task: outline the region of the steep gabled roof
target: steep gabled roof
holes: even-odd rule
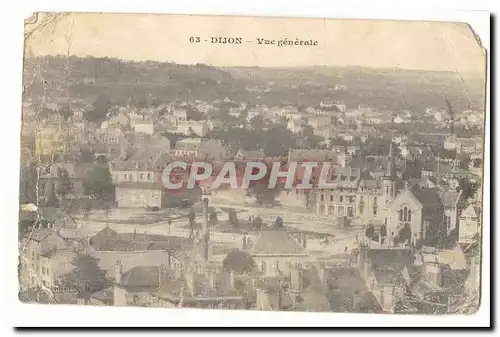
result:
[[[448,190],[446,191],[439,191],[437,192],[442,203],[445,207],[449,208],[453,207],[457,207],[458,202],[462,193],[462,191],[457,192],[453,190]]]
[[[284,229],[275,229],[271,230],[262,230],[250,252],[251,255],[303,255],[307,254],[302,246]]]
[[[124,273],[121,280],[120,285],[127,287],[149,287],[154,288],[159,286],[159,267],[143,266],[139,266],[131,269]]]

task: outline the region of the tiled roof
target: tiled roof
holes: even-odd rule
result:
[[[126,287],[140,287],[157,288],[159,285],[159,267],[155,266],[154,267],[146,266],[139,266],[131,269],[123,274],[120,284]]]
[[[262,230],[250,252],[253,255],[294,255],[299,254],[301,255],[306,254],[305,249],[285,230],[279,230]]]
[[[439,190],[436,188],[423,188],[413,187],[411,190],[412,194],[416,197],[423,207],[422,212],[424,220],[430,221],[432,223],[437,223],[441,221],[443,217],[444,212],[443,205],[440,198],[438,194]]]
[[[296,149],[292,149],[289,153],[289,162],[297,161],[295,162],[307,161],[330,162],[336,162],[337,155],[334,151],[320,150],[314,150]]]

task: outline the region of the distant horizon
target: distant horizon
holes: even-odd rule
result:
[[[184,63],[172,61],[158,60],[137,60],[129,59],[113,56],[105,56],[87,55],[83,56],[79,55],[69,55],[60,54],[46,54],[40,55],[24,56],[24,59],[32,59],[48,57],[55,57],[68,58],[75,57],[81,59],[89,58],[100,59],[115,59],[127,63],[138,63],[136,64],[151,62],[163,64],[170,64],[186,66],[190,66],[203,65],[209,67],[220,69],[248,68],[251,69],[288,70],[299,69],[318,68],[341,69],[348,69],[357,68],[375,70],[392,70],[412,72],[447,73],[451,75],[457,73],[452,70],[422,69],[406,68],[392,66],[381,66],[377,67],[373,66],[353,65],[309,65],[287,66],[274,66],[242,65],[222,66],[200,62],[196,63]],[[486,68],[484,75],[474,71],[462,72],[462,75],[470,75],[474,77],[485,77],[486,73]]]
[[[317,66],[336,67],[391,68],[430,71],[451,71],[460,74],[477,73],[484,77],[486,66],[486,55],[469,26],[463,23],[420,21],[285,18],[270,17],[128,14],[106,13],[67,13],[52,20],[53,14],[40,12],[39,25],[27,26],[27,37],[25,41],[25,54],[34,56],[63,54],[67,55],[117,58],[139,62],[149,60],[187,65],[201,63],[215,67],[242,67],[281,68]],[[314,45],[281,46],[262,43],[262,39],[279,41],[284,40],[316,41]],[[211,43],[211,37],[236,37],[242,40],[241,44]]]

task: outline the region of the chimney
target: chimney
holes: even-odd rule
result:
[[[115,282],[116,284],[120,284],[122,279],[123,271],[123,266],[121,262],[121,261],[118,260],[115,266]]]

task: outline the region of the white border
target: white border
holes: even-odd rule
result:
[[[19,168],[18,164],[21,93],[22,46],[23,20],[34,11],[106,11],[129,12],[163,12],[167,13],[310,17],[402,19],[411,20],[457,21],[469,23],[480,37],[484,47],[488,49],[490,44],[489,13],[476,10],[488,9],[493,2],[475,1],[419,1],[403,5],[392,1],[377,1],[376,6],[369,2],[351,1],[342,3],[331,1],[320,1],[312,0],[296,2],[290,1],[259,2],[254,0],[240,3],[231,1],[178,1],[165,4],[154,1],[144,0],[133,2],[118,1],[114,3],[93,0],[71,1],[14,1],[8,5],[15,8],[2,10],[6,41],[2,45],[6,73],[3,78],[5,107],[2,116],[4,158],[2,165],[2,199],[1,203],[5,242],[2,251],[6,252],[6,257],[0,260],[5,264],[1,280],[5,283],[5,316],[8,326],[157,326],[281,326],[285,327],[306,326],[363,326],[376,327],[393,326],[397,327],[450,326],[460,327],[471,326],[489,326],[490,293],[489,274],[490,257],[489,250],[489,226],[485,226],[484,234],[483,275],[483,292],[481,309],[473,316],[408,316],[317,313],[312,314],[246,311],[175,310],[130,308],[22,305],[17,299],[16,259],[17,251],[17,196]],[[488,118],[486,128],[485,167],[490,168],[490,135]],[[489,188],[484,193],[484,223],[489,225]],[[490,169],[485,171],[484,186],[490,186]],[[472,8],[477,11],[448,11],[444,8]],[[489,94],[486,112],[489,117]]]

